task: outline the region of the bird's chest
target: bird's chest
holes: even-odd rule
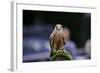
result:
[[[54,45],[54,46],[56,49],[60,49],[63,45],[63,38],[62,33],[58,32],[55,34],[53,41]]]

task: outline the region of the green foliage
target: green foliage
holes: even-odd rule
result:
[[[58,50],[58,51],[53,52],[53,56],[51,57],[52,61],[61,60],[72,60],[72,57],[70,53],[66,51],[62,50]]]

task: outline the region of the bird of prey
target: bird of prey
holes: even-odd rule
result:
[[[52,57],[54,52],[58,51],[59,50],[63,50],[64,45],[66,41],[66,36],[65,38],[64,30],[61,24],[57,24],[54,29],[50,36],[50,42],[51,52],[50,57]]]

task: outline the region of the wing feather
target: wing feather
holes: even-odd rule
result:
[[[52,32],[51,36],[50,34],[50,40],[49,38],[50,43],[49,41],[51,49],[51,53],[50,56],[54,55],[53,54],[53,48],[54,40],[55,32]]]

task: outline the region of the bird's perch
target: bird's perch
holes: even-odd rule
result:
[[[59,51],[54,52],[53,56],[51,58],[52,61],[61,60],[72,60],[72,57],[70,53],[66,51],[61,50],[57,50]]]

